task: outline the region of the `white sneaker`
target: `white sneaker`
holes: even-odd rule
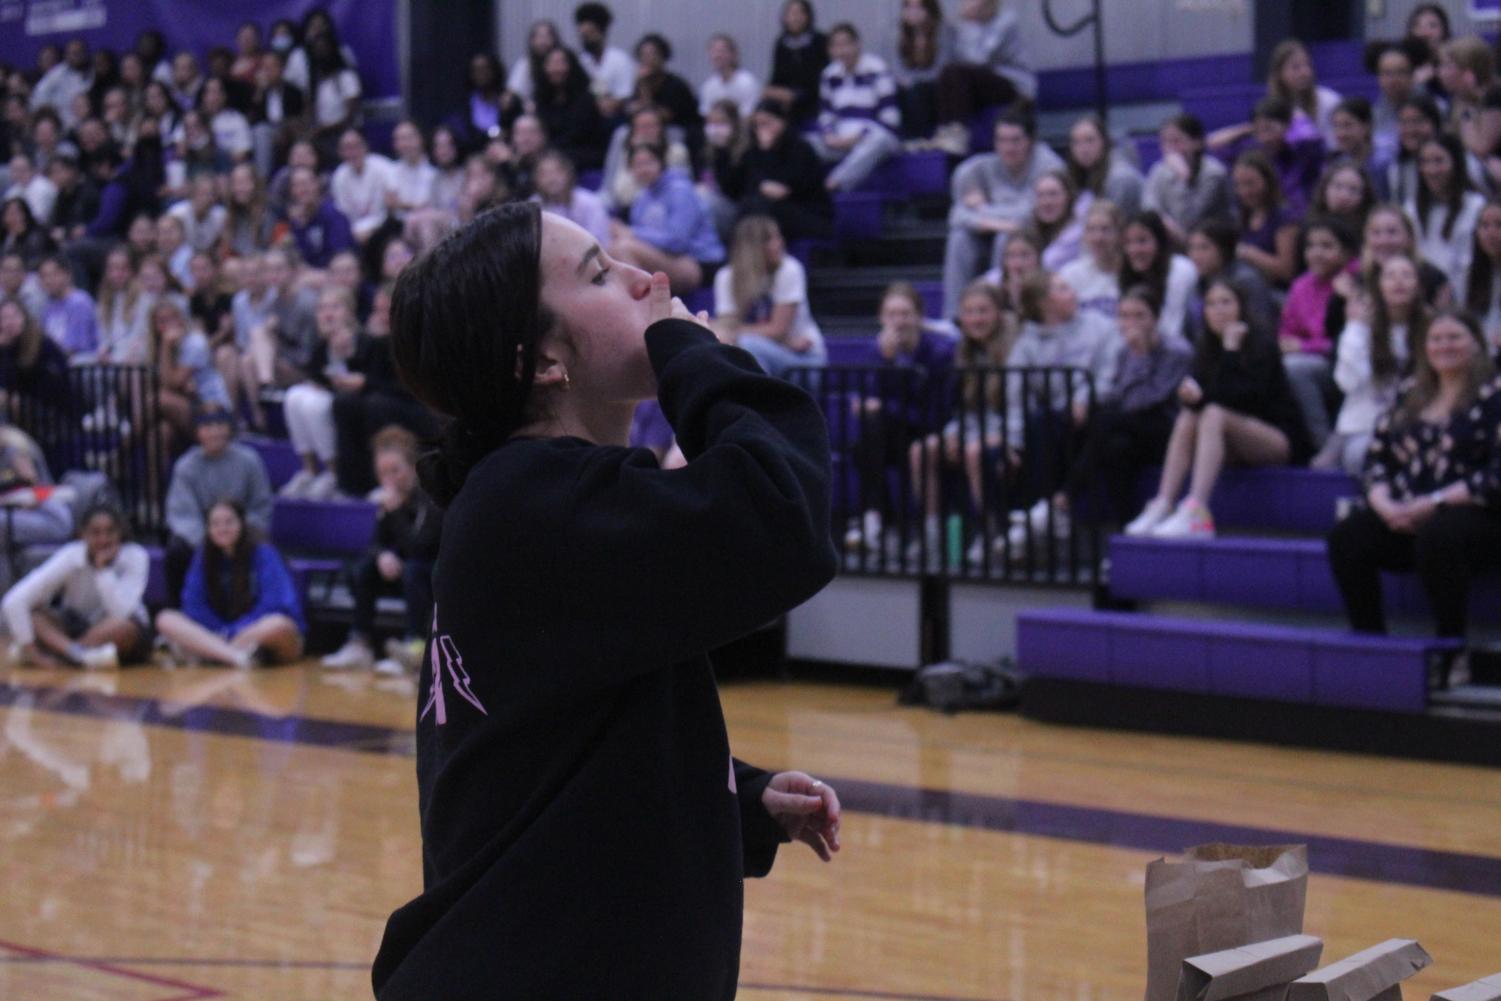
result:
[[[305,499],[315,501],[327,501],[332,499],[337,491],[337,483],[335,475],[332,471],[327,470],[318,474],[312,479],[303,495]]]
[[[1155,496],[1145,507],[1141,513],[1124,527],[1123,532],[1126,536],[1141,537],[1151,535],[1154,529],[1173,514],[1170,502]]]
[[[405,676],[406,670],[402,664],[393,658],[387,657],[375,662],[373,669],[374,674],[387,677],[398,676]]]
[[[1053,538],[1067,537],[1071,528],[1071,522],[1067,511],[1053,507],[1050,501],[1045,499],[1039,501],[1021,517],[1015,519],[1008,531],[1008,542],[1013,550],[1025,547],[1029,533],[1034,540],[1041,541],[1048,538],[1050,518]]]
[[[423,640],[415,638],[404,640],[393,637],[388,639],[384,647],[386,659],[394,661],[407,671],[415,673],[421,668],[425,645]],[[375,669],[380,673],[380,668],[378,664]]]
[[[345,643],[338,651],[322,658],[320,662],[324,668],[336,670],[366,670],[372,666],[373,655],[370,649],[363,643],[352,640]]]
[[[931,142],[931,147],[957,157],[967,156],[970,150],[970,134],[968,129],[964,124],[956,122],[940,127],[935,133]]]
[[[1151,530],[1151,537],[1166,539],[1211,538],[1216,534],[1213,519],[1207,508],[1190,498],[1186,498],[1178,506],[1174,513]]]
[[[120,667],[117,647],[112,643],[105,643],[98,646],[86,648],[80,659],[80,666],[87,670],[116,670]]]
[[[278,492],[279,497],[287,499],[302,499],[306,497],[309,488],[316,478],[317,474],[305,469],[301,469],[292,478],[288,480]]]

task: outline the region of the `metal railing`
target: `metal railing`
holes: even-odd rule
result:
[[[41,448],[53,476],[60,477],[66,470],[81,469],[104,473],[114,487],[139,539],[158,537],[165,523],[164,503],[170,471],[158,398],[156,370],[145,366],[81,365],[68,368],[65,394],[56,399],[44,399],[20,389],[5,394],[0,417],[31,435]]]
[[[843,551],[842,572],[860,575],[916,577],[1074,587],[1093,585],[1100,562],[1104,495],[1081,464],[1089,424],[1077,420],[1095,410],[1094,384],[1087,371],[1064,368],[964,369],[932,377],[920,368],[840,366],[794,370],[792,378],[813,394],[826,412],[834,461],[834,534]]]

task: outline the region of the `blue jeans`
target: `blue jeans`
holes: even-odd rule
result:
[[[761,335],[743,335],[738,340],[738,345],[752,355],[768,375],[784,379],[790,369],[801,366],[823,367],[827,362],[827,353],[822,344],[817,343],[806,352],[798,352],[775,340]]]

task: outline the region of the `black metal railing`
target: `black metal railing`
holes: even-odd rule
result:
[[[834,459],[834,531],[843,549],[843,571],[850,574],[957,579],[1070,586],[1092,585],[1100,560],[1104,494],[1081,465],[1095,401],[1093,381],[1087,371],[1065,368],[966,369],[932,377],[920,368],[840,366],[795,370],[792,378],[816,396],[826,413]]]
[[[38,442],[54,477],[74,468],[104,473],[113,485],[139,538],[157,538],[165,523],[164,501],[170,472],[166,436],[158,403],[158,385],[155,370],[147,366],[79,365],[68,369],[65,392],[50,391],[45,398],[20,389],[6,393],[3,402],[3,419],[28,433]]]

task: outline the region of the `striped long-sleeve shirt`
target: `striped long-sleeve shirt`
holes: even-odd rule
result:
[[[844,134],[863,134],[869,127],[883,128],[893,133],[899,132],[901,122],[895,82],[884,60],[875,55],[867,53],[861,55],[852,71],[839,61],[830,62],[821,75],[819,128],[823,133]]]

